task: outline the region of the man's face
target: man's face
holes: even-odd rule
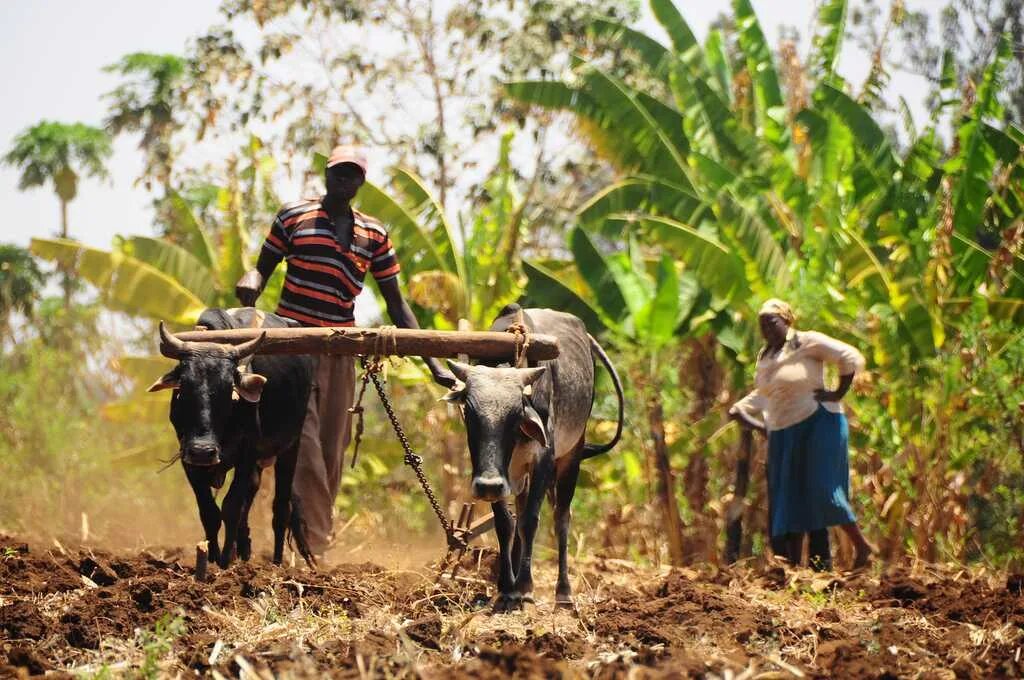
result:
[[[342,163],[326,170],[325,175],[326,190],[328,195],[349,200],[353,199],[365,180],[363,172],[359,166],[353,163]]]

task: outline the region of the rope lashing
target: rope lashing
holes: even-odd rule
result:
[[[506,332],[513,333],[515,337],[514,368],[524,368],[527,364],[527,353],[531,342],[529,329],[525,322],[523,309],[519,309],[517,313],[517,318],[515,322],[511,324],[506,328]]]
[[[374,344],[373,357],[381,361],[386,357],[392,357],[397,354],[397,337],[395,332],[397,327],[392,325],[378,327],[378,331],[374,339]]]

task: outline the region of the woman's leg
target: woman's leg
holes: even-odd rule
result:
[[[856,553],[853,568],[858,569],[868,565],[871,557],[874,552],[874,548],[867,542],[855,521],[845,524],[841,525],[842,529],[850,539],[854,546]]]
[[[808,562],[810,567],[817,571],[827,571],[832,569],[832,563],[828,528],[824,528],[808,532]]]
[[[786,558],[792,566],[798,566],[801,564],[804,539],[805,533],[791,533],[786,535]]]

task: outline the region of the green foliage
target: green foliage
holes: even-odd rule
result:
[[[0,358],[5,370],[0,371],[0,457],[4,462],[4,474],[0,479],[0,525],[9,531],[79,536],[83,513],[89,516],[92,533],[113,545],[123,541],[133,542],[143,528],[138,525],[139,516],[155,517],[160,530],[153,540],[171,540],[193,524],[194,505],[183,476],[176,469],[158,477],[156,473],[174,449],[174,436],[167,428],[165,403],[160,422],[132,420],[129,427],[101,416],[101,406],[120,395],[126,387],[117,373],[108,368],[109,339],[97,326],[97,311],[43,304],[38,313],[37,326],[42,332],[22,332]],[[148,446],[150,455],[129,465],[116,459],[117,452],[134,450]]]
[[[116,251],[104,251],[82,245],[74,241],[62,239],[37,239],[32,239],[31,250],[36,256],[56,262],[65,270],[74,272],[100,289],[103,302],[110,308],[164,320],[180,326],[192,323],[207,305],[171,276],[143,261]]]
[[[176,640],[186,632],[187,628],[184,619],[179,615],[166,614],[155,623],[152,631],[144,630],[138,631],[136,643],[140,646],[145,658],[137,671],[138,677],[148,680],[152,680],[160,676],[160,669],[159,662],[171,651]]]
[[[6,329],[11,313],[18,312],[28,317],[32,315],[35,303],[39,298],[46,278],[29,252],[22,248],[6,244],[0,244],[0,337]]]
[[[175,116],[183,94],[182,90],[187,70],[187,60],[176,55],[139,52],[125,55],[115,63],[108,66],[103,70],[120,76],[125,80],[105,96],[109,103],[109,113],[104,125],[112,135],[141,132],[139,147],[144,153],[146,166],[141,177],[155,177],[167,186],[175,154],[172,144],[172,135],[182,126]]]
[[[803,311],[801,325],[848,338],[871,351],[886,416],[899,422],[904,434],[874,461],[876,469],[899,456],[920,455],[934,470],[931,486],[948,484],[952,471],[943,462],[965,453],[966,440],[937,436],[951,423],[928,406],[954,354],[980,332],[991,342],[1006,342],[1007,328],[989,323],[1021,313],[1017,258],[1024,205],[1011,187],[1022,174],[1020,144],[994,96],[1009,52],[1003,39],[987,68],[973,106],[956,123],[957,145],[944,149],[934,124],[918,134],[912,120],[905,127],[913,137],[903,158],[874,110],[880,96],[855,98],[835,72],[844,31],[847,2],[826,2],[820,7],[810,73],[787,74],[787,82],[809,81],[810,101],[791,98],[787,109],[771,52],[749,1],[734,1],[739,71],[725,80],[729,62],[714,37],[702,52],[694,49],[678,11],[667,3],[652,2],[654,13],[673,40],[670,49],[631,33],[628,40],[645,57],[632,67],[640,73],[608,73],[581,59],[570,79],[509,83],[507,93],[526,104],[570,113],[595,149],[615,164],[621,176],[578,209],[579,226],[570,237],[571,262],[527,266],[527,301],[594,311],[611,338],[628,338],[649,352],[666,343],[665,323],[639,313],[635,300],[656,298],[667,316],[674,313],[664,294],[665,252],[679,259],[678,273],[694,287],[678,297],[692,308],[673,329],[676,338],[698,338],[711,330],[724,350],[717,355],[739,387],[744,381],[738,359],[749,361],[757,349],[751,321],[756,303],[768,296],[785,296]],[[972,455],[989,476],[1000,467],[987,452],[1004,450],[1013,437],[1005,430]],[[921,495],[920,478],[901,472],[879,485],[891,491],[896,483]],[[923,536],[914,537],[900,526],[888,529],[920,553],[929,551]],[[689,475],[703,466],[686,457],[688,500],[703,498],[691,490],[707,483]],[[629,261],[631,279],[644,285],[626,285],[612,264]],[[646,91],[670,93],[657,101],[629,83],[662,82]],[[1004,383],[998,391],[1009,407],[1020,398]],[[972,403],[966,433],[979,423],[980,406]],[[597,40],[621,34],[608,22],[595,35]],[[653,370],[671,403],[671,378]],[[868,89],[884,87],[884,72],[872,74]],[[912,505],[913,527],[929,511]],[[982,310],[979,316],[953,312],[953,306]],[[872,433],[885,431],[880,417],[866,427]],[[955,381],[961,392],[973,377],[966,374]],[[938,529],[949,542],[955,530],[946,524]],[[662,282],[652,286],[652,271],[662,272]],[[732,94],[750,88],[752,99]],[[659,47],[674,54],[653,58]],[[958,512],[966,514],[969,503],[961,500]],[[619,249],[629,255],[604,256]]]
[[[519,297],[518,262],[524,234],[530,230],[529,195],[521,195],[509,158],[513,137],[510,131],[502,137],[496,165],[480,186],[473,216],[462,220],[456,228],[439,201],[422,180],[410,170],[399,167],[392,170],[388,192],[370,183],[364,185],[356,199],[359,208],[387,223],[400,255],[410,301],[425,314],[432,325],[443,328],[455,328],[459,319],[467,319],[476,329],[488,326],[500,308]]]

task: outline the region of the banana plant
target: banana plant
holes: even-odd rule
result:
[[[944,60],[941,103],[920,133],[908,117],[906,144],[896,143],[874,112],[886,74],[874,70],[864,90],[871,96],[856,97],[836,69],[849,8],[847,0],[825,0],[820,6],[808,64],[791,57],[779,67],[749,0],[733,0],[735,42],[713,31],[702,48],[672,0],[651,0],[652,13],[672,42],[668,44],[611,20],[596,22],[591,31],[597,46],[633,51],[635,71],[608,72],[600,59],[577,58],[567,79],[508,82],[506,92],[518,102],[571,115],[581,136],[619,172],[619,178],[579,208],[571,262],[526,265],[528,299],[573,311],[611,336],[658,347],[656,338],[643,336],[636,299],[654,299],[650,291],[617,273],[618,260],[596,257],[577,234],[585,233],[607,251],[624,250],[640,261],[678,257],[677,273],[694,287],[679,298],[693,307],[686,322],[674,329],[681,337],[710,328],[739,361],[731,365],[738,384],[759,343],[749,322],[759,301],[770,296],[791,297],[819,327],[871,349],[872,366],[894,386],[910,365],[925,375],[943,364],[940,358],[968,318],[963,311],[985,309],[993,318],[1024,321],[1024,190],[1024,131],[1005,120],[995,98],[1010,46],[1004,37],[975,94],[953,92],[952,59]],[[905,391],[888,402],[894,421],[906,423],[932,407],[920,401],[921,392]],[[675,521],[668,494],[658,493],[674,559]],[[659,402],[646,394],[652,442],[658,442]],[[954,144],[946,146],[938,126],[952,118]],[[922,448],[929,446],[927,435],[902,432]],[[668,466],[660,484],[672,482]]]
[[[1020,307],[1007,303],[1022,294],[1019,252],[1012,255],[998,296],[984,286],[1000,250],[982,242],[984,233],[1000,234],[1021,219],[1021,130],[1012,124],[998,125],[999,111],[993,93],[1006,62],[1005,39],[987,72],[973,107],[963,111],[957,124],[957,146],[943,151],[934,122],[900,154],[868,106],[854,98],[835,70],[848,9],[846,0],[830,0],[821,6],[809,71],[798,74],[812,85],[808,99],[788,110],[781,95],[779,70],[749,0],[734,0],[739,69],[727,83],[720,36],[712,35],[702,51],[680,12],[668,0],[651,0],[652,11],[672,41],[669,47],[631,28],[604,19],[593,26],[594,39],[635,51],[644,73],[611,75],[594,62],[578,59],[572,79],[512,82],[505,89],[514,99],[546,109],[566,111],[580,121],[579,132],[622,173],[623,177],[593,197],[578,213],[580,225],[593,234],[624,241],[627,232],[639,231],[654,248],[666,248],[687,263],[701,287],[749,313],[749,302],[790,290],[808,270],[824,281],[821,291],[838,298],[853,290],[862,309],[893,320],[891,337],[876,337],[879,356],[904,363],[935,355],[957,320],[944,310],[983,295],[997,315],[1019,314]],[[948,179],[953,226],[950,269],[955,280],[945,296],[921,285],[921,276],[936,254],[920,244],[934,241],[942,218],[937,189]],[[848,331],[868,339],[856,312],[847,322]],[[638,89],[627,83],[661,80],[661,87]],[[647,92],[668,93],[660,100]]]
[[[651,463],[658,476],[657,493],[672,563],[683,564],[685,559],[681,518],[675,496],[676,485],[666,441],[660,358],[685,328],[701,321],[692,317],[700,296],[700,285],[692,272],[684,271],[669,253],[654,261],[645,260],[636,235],[627,236],[627,251],[606,254],[584,228],[577,227],[571,231],[568,244],[575,264],[556,273],[535,262],[523,261],[528,283],[524,292],[524,302],[530,306],[550,307],[577,314],[593,332],[603,331],[604,337],[620,347],[629,347],[640,359],[630,367],[629,381],[636,393],[642,395],[649,429]],[[664,228],[684,230],[678,226],[672,225]]]
[[[369,182],[361,189],[357,200],[361,209],[383,221],[388,226],[401,261],[409,299],[433,328],[456,328],[459,319],[466,319],[476,328],[487,327],[502,306],[518,298],[520,290],[519,256],[524,238],[536,216],[530,201],[531,188],[521,195],[509,159],[513,136],[510,131],[502,137],[496,165],[482,185],[482,199],[470,215],[460,214],[451,218],[416,173],[400,167],[392,170],[388,191]]]

